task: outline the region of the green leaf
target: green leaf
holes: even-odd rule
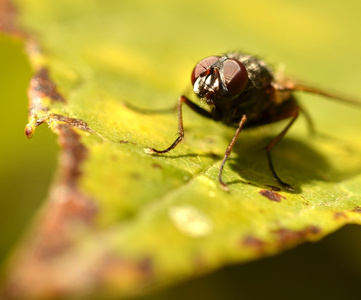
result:
[[[46,123],[58,135],[62,151],[57,178],[29,236],[15,253],[10,265],[4,290],[7,296],[41,299],[52,297],[114,297],[135,295],[208,272],[227,264],[248,261],[275,254],[306,241],[316,241],[346,224],[361,222],[361,141],[360,136],[361,110],[314,96],[299,94],[302,105],[308,109],[316,122],[317,135],[310,136],[305,121],[301,119],[273,151],[275,165],[281,178],[295,186],[298,193],[276,192],[269,188],[276,185],[268,169],[263,146],[285,126],[283,122],[242,133],[225,168],[224,179],[229,184],[230,192],[222,191],[217,180],[221,159],[234,131],[184,108],[185,140],[167,155],[151,156],[143,152],[146,147],[166,148],[173,142],[177,129],[177,113],[143,113],[139,110],[170,109],[189,83],[190,73],[196,62],[204,57],[236,49],[265,56],[271,62],[286,63],[291,74],[349,94],[357,94],[360,61],[353,61],[359,56],[360,46],[346,28],[359,23],[356,9],[350,10],[348,23],[338,23],[338,8],[331,5],[326,15],[320,15],[312,2],[300,4],[295,1],[233,3],[229,0],[224,2],[164,1],[153,2],[137,1],[57,1],[16,1],[22,28],[27,34],[28,52],[35,74],[30,84],[30,111],[26,134],[31,137],[39,123]]]

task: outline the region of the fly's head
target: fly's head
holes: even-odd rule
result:
[[[193,86],[193,90],[197,97],[203,100],[205,100],[208,105],[215,106],[219,103],[233,100],[242,93],[248,82],[248,73],[246,68],[240,61],[223,56],[210,56],[198,62],[192,72],[191,79]]]

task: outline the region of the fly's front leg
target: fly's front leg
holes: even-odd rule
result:
[[[178,100],[178,136],[176,140],[169,147],[164,150],[159,150],[152,148],[147,148],[143,150],[148,154],[159,154],[166,153],[170,151],[176,147],[182,140],[184,137],[183,119],[182,116],[182,104],[184,103],[193,110],[199,114],[203,116],[208,118],[212,118],[212,117],[211,113],[201,108],[195,104],[186,97],[185,96],[181,96]]]
[[[224,183],[222,179],[222,175],[223,169],[227,159],[231,153],[231,152],[236,141],[247,119],[246,115],[243,115],[236,131],[229,145],[226,150],[225,154],[220,167],[219,174],[218,178],[221,185],[223,189],[227,191],[229,190],[228,185]]]

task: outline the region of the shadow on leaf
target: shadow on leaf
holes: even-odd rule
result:
[[[291,138],[286,138],[274,147],[271,153],[277,174],[286,182],[291,184],[295,188],[296,192],[301,192],[303,184],[310,183],[315,181],[334,182],[339,182],[353,177],[361,173],[361,168],[360,149],[350,147],[349,143],[336,139],[328,139],[316,137],[315,139],[311,138],[309,143]],[[230,159],[228,163],[233,170],[241,175],[245,180],[232,181],[228,184],[233,184],[241,182],[264,188],[268,186],[278,185],[271,173],[268,166],[265,147],[272,137],[263,138],[265,137],[245,143],[237,143],[233,150],[238,156],[234,159]],[[342,157],[347,158],[347,165],[342,163]],[[320,144],[325,147],[322,149],[318,150]],[[323,151],[326,149],[332,149],[329,151]]]

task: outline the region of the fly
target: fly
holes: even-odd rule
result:
[[[224,189],[228,191],[228,185],[221,179],[224,166],[242,129],[250,128],[289,119],[287,126],[267,144],[266,151],[269,167],[274,178],[284,189],[294,192],[294,187],[280,179],[274,167],[271,155],[271,150],[285,135],[298,117],[302,110],[292,92],[297,91],[304,91],[355,104],[361,105],[361,103],[351,99],[347,99],[315,88],[299,84],[291,80],[276,78],[271,68],[263,61],[253,56],[237,52],[233,52],[222,56],[210,56],[197,63],[192,72],[191,77],[194,92],[198,99],[205,101],[210,109],[202,108],[183,95],[178,98],[178,137],[167,149],[159,150],[152,148],[144,149],[149,154],[160,154],[169,152],[179,144],[184,137],[182,110],[182,105],[185,104],[194,111],[204,117],[218,121],[236,129],[234,135],[227,148],[220,166],[218,177],[219,182]]]

